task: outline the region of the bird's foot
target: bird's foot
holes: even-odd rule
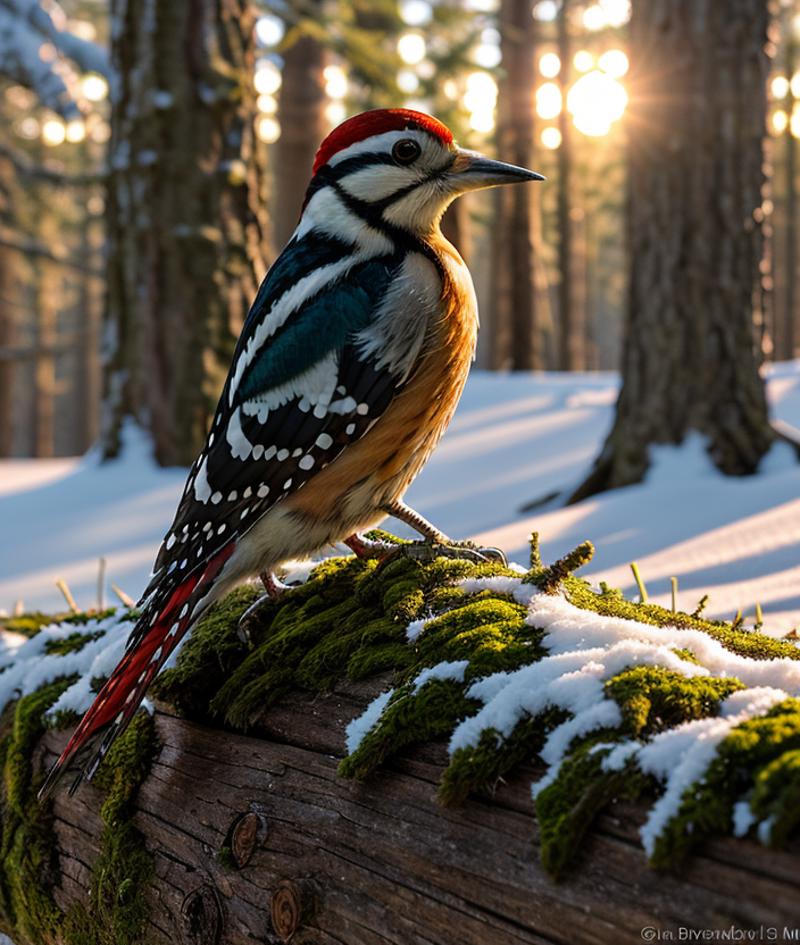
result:
[[[254,603],[247,608],[240,618],[238,624],[238,635],[246,643],[250,643],[250,635],[249,628],[252,621],[262,610],[276,602],[289,590],[290,586],[285,584],[277,578],[273,572],[262,572],[259,577],[265,589],[266,593],[258,598]]]
[[[392,554],[397,549],[398,545],[380,540],[371,539],[359,534],[355,534],[345,539],[343,543],[353,551],[357,558],[367,560],[376,558],[381,560]]]
[[[469,541],[430,541],[426,540],[406,543],[390,547],[390,551],[381,558],[381,567],[398,558],[404,557],[422,563],[429,563],[440,557],[465,560],[478,564],[485,563],[497,563],[507,567],[507,560],[505,555],[500,549],[492,547],[483,547]]]

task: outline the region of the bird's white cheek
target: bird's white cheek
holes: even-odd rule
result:
[[[443,192],[433,181],[418,187],[405,196],[392,203],[384,212],[383,217],[388,222],[416,232],[424,232],[433,228],[439,221],[444,211],[454,197]]]

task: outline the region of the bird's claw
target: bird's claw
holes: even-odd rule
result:
[[[249,645],[251,641],[250,627],[253,621],[260,612],[280,599],[291,587],[283,583],[272,573],[265,573],[260,576],[266,592],[254,601],[244,612],[238,621],[237,634],[244,643]]]
[[[387,553],[380,556],[380,568],[394,560],[403,557],[422,563],[429,563],[439,557],[469,561],[476,564],[489,563],[497,563],[507,567],[507,560],[505,554],[499,549],[492,547],[481,547],[470,541],[454,542],[428,541],[416,541],[393,546]]]

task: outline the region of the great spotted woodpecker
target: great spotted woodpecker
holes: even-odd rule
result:
[[[374,550],[359,535],[391,513],[409,523],[431,541],[446,542],[446,537],[401,501],[405,491],[429,457],[454,413],[474,354],[478,322],[473,284],[462,259],[438,227],[445,208],[462,193],[507,183],[541,180],[541,175],[458,148],[449,129],[433,117],[403,108],[365,112],[342,123],[320,145],[298,228],[262,284],[246,319],[206,444],[191,469],[174,521],[162,544],[125,653],[50,772],[39,796],[46,797],[67,770],[77,773],[72,789],[93,775],[114,739],[127,727],[152,680],[183,636],[209,605],[242,579],[258,574],[273,595],[281,589],[272,572],[281,563],[344,540],[360,555]]]

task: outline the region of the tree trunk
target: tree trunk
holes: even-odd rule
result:
[[[795,321],[798,314],[796,310],[797,298],[798,269],[800,265],[798,258],[797,221],[798,214],[797,185],[797,140],[789,127],[785,131],[786,163],[785,246],[785,287],[782,356],[790,360],[795,357],[796,334]],[[797,63],[797,41],[794,22],[795,8],[794,3],[789,9],[786,52],[786,67],[788,77],[793,77]],[[786,110],[791,119],[797,101],[790,87],[786,103]]]
[[[5,352],[0,358],[0,458],[12,457],[14,450],[14,390],[15,368],[11,353],[17,341],[15,310],[18,303],[14,274],[13,250],[0,244],[0,351]],[[4,156],[0,156],[0,222],[4,229],[11,229],[12,221],[14,170],[10,160]]]
[[[146,899],[145,941],[150,945],[280,945],[521,945],[635,945],[657,930],[715,929],[799,926],[797,883],[798,847],[773,851],[753,841],[726,838],[707,841],[676,875],[645,868],[638,832],[644,818],[642,808],[619,802],[601,816],[584,843],[585,856],[566,881],[555,883],[539,865],[540,838],[530,793],[531,768],[502,779],[491,796],[473,797],[457,808],[443,808],[435,798],[446,750],[432,745],[400,758],[364,783],[348,782],[336,774],[346,722],[361,713],[377,687],[349,684],[328,695],[294,694],[264,714],[250,737],[181,720],[165,708],[155,713],[159,751],[136,799],[133,820],[154,859],[154,873]],[[60,876],[52,891],[64,912],[87,902],[104,826],[99,816],[104,795],[93,785],[84,785],[73,798],[58,792],[53,803],[53,829],[59,852]],[[49,732],[35,762],[45,768],[65,746],[67,732]]]
[[[500,187],[496,190],[492,248],[492,294],[490,366],[495,369],[529,370],[541,366],[538,331],[535,266],[536,238],[541,193],[536,185]],[[497,115],[497,138],[498,156],[505,161],[527,167],[531,166],[533,158],[535,63],[534,23],[528,0],[501,0],[499,16],[503,70],[499,88]]]
[[[599,491],[640,481],[646,472],[650,444],[679,444],[691,430],[704,435],[712,461],[724,474],[752,474],[772,442],[754,327],[762,324],[764,297],[764,142],[769,62],[766,46],[770,15],[768,0],[653,0],[634,5],[630,27],[631,71],[628,220],[630,271],[626,338],[622,361],[622,386],[613,427],[590,476],[572,497],[573,501]]]
[[[119,76],[113,107],[108,200],[109,262],[108,333],[112,348],[106,376],[104,450],[107,457],[119,452],[121,423],[129,415],[149,430],[159,464],[189,464],[200,449],[246,312],[266,267],[263,249],[266,231],[263,149],[255,137],[254,10],[247,0],[114,0],[112,57]]]
[[[572,46],[569,28],[570,8],[569,0],[562,0],[558,18],[558,53],[561,63],[559,82],[562,95],[562,108],[559,115],[559,130],[561,134],[561,142],[557,152],[558,170],[558,231],[559,305],[558,310],[559,368],[567,372],[585,368],[583,312],[580,308],[581,294],[576,278],[573,203],[573,189],[576,185],[572,178],[573,155],[573,128],[571,118],[566,108],[566,101],[572,70]]]
[[[324,108],[327,101],[323,72],[327,56],[326,50],[318,40],[308,35],[303,35],[298,26],[293,32],[298,34],[284,55],[281,86],[278,98],[278,116],[281,132],[274,149],[274,232],[276,249],[280,250],[289,240],[297,224],[310,177],[317,148],[328,131]]]

